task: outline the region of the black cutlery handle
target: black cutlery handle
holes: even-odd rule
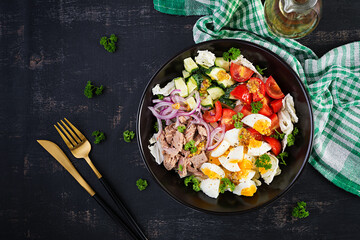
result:
[[[92,196],[97,202],[106,212],[114,221],[116,223],[121,226],[131,235],[133,239],[138,239],[137,236],[129,226],[113,211],[104,201],[101,197],[96,194],[95,194]]]
[[[118,208],[129,224],[137,234],[137,237],[140,239],[144,240],[148,240],[148,239],[143,232],[132,216],[123,203],[119,198],[116,193],[115,193],[107,182],[102,176],[99,180],[102,184],[113,200]]]

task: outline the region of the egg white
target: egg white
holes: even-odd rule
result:
[[[240,196],[245,194],[242,193],[242,191],[252,187],[255,188],[255,192],[254,190],[253,194],[256,192],[257,188],[255,182],[251,180],[247,180],[240,182],[235,188],[233,192],[235,194]],[[253,187],[251,186],[255,186]]]
[[[207,171],[210,171],[216,173],[218,176],[215,177],[220,179],[225,177],[225,173],[220,167],[215,164],[209,163],[204,163],[200,168],[200,169],[204,174],[210,178]]]
[[[208,196],[212,198],[217,198],[219,194],[220,179],[204,179],[206,180],[201,181],[200,185],[200,189]]]
[[[272,165],[270,169],[266,170],[262,169],[262,171],[260,171],[261,176],[263,179],[265,183],[269,185],[273,180],[275,176],[279,175],[281,172],[281,170],[279,166],[279,162],[277,158],[273,155],[269,153],[268,154],[270,158],[271,164]]]
[[[261,133],[262,134],[264,134],[263,129],[257,129],[257,126],[255,126],[255,123],[260,120],[263,120],[268,122],[270,127],[271,123],[271,119],[261,114],[250,114],[242,119],[242,122],[248,126],[252,127],[253,128],[257,131]]]
[[[267,142],[261,141],[260,140],[261,144],[259,147],[251,147],[249,144],[248,149],[248,150],[247,154],[251,156],[259,156],[266,153],[271,150],[271,147]]]
[[[231,146],[235,146],[239,145],[239,137],[240,129],[235,128],[230,130],[229,130],[225,133],[224,140],[225,140],[229,143],[230,143]]]
[[[211,156],[214,157],[219,157],[225,153],[227,151],[231,144],[228,141],[224,140],[211,152]]]

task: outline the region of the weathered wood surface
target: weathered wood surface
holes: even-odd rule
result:
[[[98,167],[121,195],[150,239],[255,239],[360,239],[360,202],[358,198],[338,188],[329,182],[309,165],[292,189],[278,201],[255,212],[237,216],[215,216],[197,212],[181,205],[165,194],[150,176],[141,159],[136,142],[128,144],[121,139],[122,132],[127,129],[135,130],[136,112],[141,93],[148,80],[169,57],[192,44],[192,26],[199,17],[187,17],[171,16],[156,12],[149,0],[124,1],[114,0],[102,1],[46,0],[23,1],[17,0],[0,1],[0,66],[1,70],[0,119],[1,156],[0,167],[0,239],[127,239],[126,233],[115,225],[99,206],[83,191],[60,165],[36,143],[35,139],[50,139],[66,149],[52,125],[61,118],[68,117],[89,137],[93,130],[103,130],[107,135],[107,142],[98,146],[93,146],[91,156]],[[360,39],[360,2],[356,0],[340,0],[336,1],[324,1],[324,12],[322,21],[313,33],[300,41],[321,55],[334,47]],[[106,85],[105,95],[86,100],[82,93],[87,80]],[[119,36],[118,49],[115,54],[107,53],[98,43],[100,36],[113,33]],[[83,160],[75,160],[68,154],[81,173],[100,193],[104,193],[101,186]],[[299,199],[307,202],[310,215],[307,219],[295,220],[291,218],[291,208]],[[134,182],[140,177],[147,178],[151,184],[146,191],[138,192]]]

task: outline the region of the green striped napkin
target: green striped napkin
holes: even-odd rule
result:
[[[319,172],[336,185],[360,197],[360,42],[351,43],[332,50],[320,58],[310,49],[302,45],[295,40],[280,38],[269,32],[266,25],[261,0],[168,0],[154,0],[154,8],[160,12],[179,15],[206,15],[198,20],[193,29],[194,40],[196,43],[214,39],[227,38],[237,38],[258,44],[272,51],[284,59],[298,74],[303,81],[311,97],[314,113],[315,128],[314,147],[309,161]]]

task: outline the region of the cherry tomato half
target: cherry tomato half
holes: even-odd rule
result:
[[[237,99],[241,100],[243,103],[247,104],[251,104],[252,98],[251,94],[248,89],[246,84],[241,84],[232,90],[230,94],[231,95]]]
[[[273,113],[275,114],[273,114],[270,116],[271,122],[271,126],[269,127],[273,130],[274,130],[280,127],[279,123],[279,119],[277,115],[278,114]]]
[[[210,111],[205,111],[203,115],[203,118],[207,123],[216,122],[221,119],[222,113],[222,107],[220,101],[217,101],[215,104],[215,109],[209,110]]]
[[[265,88],[268,95],[272,98],[276,99],[280,99],[286,96],[282,93],[282,92],[280,88],[272,76],[270,76],[267,80],[265,84]]]
[[[266,136],[263,136],[263,139],[268,143],[269,143],[272,149],[271,149],[275,156],[277,156],[281,151],[281,145],[280,141],[274,138]]]
[[[259,101],[264,98],[265,94],[265,87],[264,83],[261,79],[252,77],[254,78],[250,78],[247,84],[247,86],[249,90],[250,93],[253,93],[253,101]]]
[[[253,113],[250,111],[252,110],[250,105],[244,105],[241,110],[240,112],[244,115],[244,117]]]
[[[260,133],[254,129],[253,128],[249,128],[247,129],[250,133],[256,140],[261,141],[262,139],[262,137]]]
[[[269,106],[266,99],[264,98],[262,102],[263,103],[263,107],[260,109],[259,114],[261,114],[265,116],[270,117],[273,113],[272,109]]]
[[[271,107],[274,113],[275,113],[279,112],[282,106],[282,99],[278,99],[273,101],[270,103],[270,105]]]
[[[231,77],[236,81],[241,82],[247,81],[253,74],[255,72],[250,69],[239,64],[233,63],[231,63],[230,69],[230,73]]]
[[[223,125],[225,126],[225,130],[227,131],[234,128],[234,121],[231,117],[237,113],[233,110],[229,109],[227,109],[226,108],[222,110],[222,114],[221,125]]]

